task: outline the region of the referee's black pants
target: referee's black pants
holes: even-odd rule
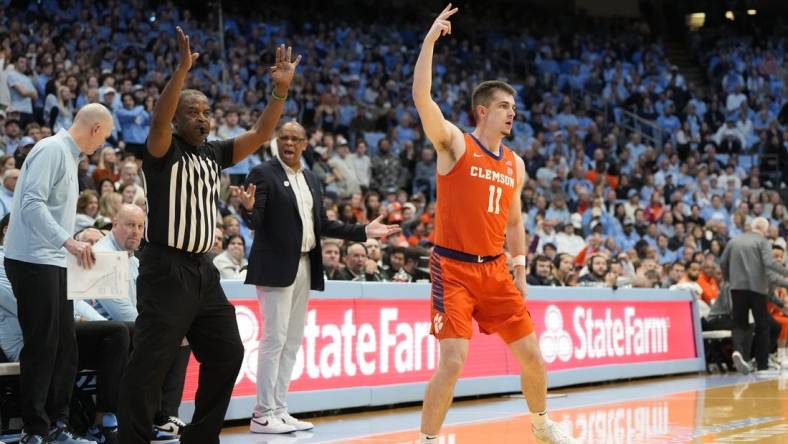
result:
[[[74,319],[73,302],[66,299],[66,268],[18,261],[6,257],[4,261],[5,269],[17,302],[18,316],[24,343],[20,356],[20,369],[21,411],[25,433],[46,436],[57,421],[68,423],[69,407],[77,370],[78,361]]]
[[[734,328],[732,332],[732,339],[735,350],[748,350],[747,342],[752,341],[753,354],[756,360],[758,370],[768,369],[768,360],[770,345],[770,322],[767,303],[767,296],[750,290],[734,290],[731,293]],[[749,311],[752,311],[755,326],[754,333],[754,338],[748,334],[749,328]]]
[[[169,417],[179,417],[179,411],[184,389],[185,377],[191,353],[191,348],[187,345],[181,345],[176,352],[173,363],[167,372],[162,387],[162,394],[160,407],[155,414],[154,419],[154,424],[165,424],[169,419]],[[126,323],[133,339],[134,326],[134,322]]]
[[[141,311],[136,321],[133,342],[133,351],[122,382],[119,410],[119,440],[121,444],[148,444],[152,438],[153,417],[160,405],[162,383],[175,358],[182,340],[186,336],[196,358],[200,363],[199,383],[192,422],[182,431],[181,443],[218,444],[220,431],[244,354],[236,320],[235,309],[228,301],[220,285],[219,273],[208,256],[191,254],[169,248],[149,244],[140,253],[140,269],[137,285]]]

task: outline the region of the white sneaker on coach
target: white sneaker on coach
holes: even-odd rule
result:
[[[545,419],[544,426],[540,429],[536,429],[532,423],[531,428],[532,432],[538,443],[543,444],[578,444],[580,443],[563,430],[558,423],[553,421],[549,419]]]
[[[295,427],[284,422],[283,420],[271,413],[262,417],[256,413],[251,417],[250,430],[253,433],[268,434],[281,434],[290,433],[296,431]]]
[[[746,362],[740,352],[734,351],[731,357],[735,367],[737,371],[743,374],[748,374],[752,372],[752,368],[749,363]]]
[[[286,424],[290,425],[294,427],[296,431],[302,431],[309,430],[314,428],[313,424],[309,422],[300,420],[292,416],[286,411],[278,415],[279,419]]]

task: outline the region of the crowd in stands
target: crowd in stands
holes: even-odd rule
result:
[[[785,128],[786,80],[784,26],[750,37],[721,38],[712,30],[691,35],[691,44],[708,74],[708,85],[690,85],[666,57],[665,46],[639,21],[584,22],[577,18],[574,28],[535,26],[513,35],[450,39],[437,47],[433,93],[445,116],[466,131],[474,126],[469,96],[473,86],[486,77],[505,78],[516,88],[518,114],[508,145],[525,159],[528,177],[522,196],[532,285],[668,287],[689,280],[700,284],[703,300],[711,301],[722,284],[717,261],[728,239],[746,230],[753,217],[764,216],[772,222],[771,241],[785,248],[788,214],[779,190],[786,180],[788,133]],[[287,21],[260,22],[235,16],[225,17],[226,70],[216,29],[167,3],[149,11],[139,2],[88,3],[83,7],[47,0],[28,4],[26,10],[10,8],[0,21],[0,143],[3,184],[0,203],[7,206],[22,160],[35,142],[69,125],[75,110],[87,103],[100,102],[112,110],[117,125],[109,146],[80,163],[79,228],[106,226],[122,203],[146,204],[140,168],[152,107],[176,62],[174,25],[182,26],[201,55],[188,84],[207,93],[213,107],[212,139],[233,137],[255,122],[270,89],[266,68],[276,44],[287,40],[303,57],[282,120],[298,120],[308,129],[309,143],[303,162],[323,180],[328,217],[361,224],[382,215],[388,223],[402,224],[401,235],[351,248],[331,239],[323,242],[328,279],[412,281],[429,279],[426,263],[432,238],[435,189],[435,153],[422,134],[410,96],[410,78],[419,47],[418,28],[381,23],[330,25],[320,21],[297,26]],[[224,277],[242,277],[253,235],[239,216],[239,199],[224,191],[223,220],[216,233],[216,261]],[[226,171],[225,183],[242,183],[250,168],[276,152],[269,143],[248,159]],[[625,130],[621,122],[627,112],[653,122],[637,131]],[[487,50],[493,43],[515,62],[503,69]]]

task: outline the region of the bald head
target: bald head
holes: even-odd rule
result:
[[[289,132],[290,130],[298,132],[303,136],[305,136],[306,132],[303,126],[299,122],[292,120],[281,125],[280,129],[280,133],[285,132],[285,131]]]
[[[767,219],[762,217],[756,217],[751,223],[751,229],[752,231],[765,236],[768,234],[769,228],[769,223]]]
[[[134,251],[139,247],[145,226],[146,217],[145,213],[139,206],[131,204],[123,204],[113,219],[112,233],[118,246],[125,251]]]
[[[95,103],[91,103],[82,107],[78,112],[74,120],[74,125],[81,125],[90,126],[96,123],[112,123],[112,116],[109,110],[103,105]]]
[[[113,120],[110,111],[103,105],[94,103],[90,103],[81,108],[78,112],[75,118],[72,126],[68,131],[82,152],[90,155],[106,143],[107,138],[111,135],[113,126]]]
[[[119,222],[126,220],[135,218],[144,222],[146,216],[143,210],[139,206],[132,204],[123,204],[120,208],[115,217],[115,219]]]

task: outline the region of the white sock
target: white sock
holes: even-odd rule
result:
[[[531,421],[535,429],[541,429],[545,427],[545,422],[548,418],[547,414],[547,410],[537,413],[531,413]]]
[[[419,443],[422,444],[428,444],[437,443],[438,441],[438,435],[429,435],[424,433],[420,433],[420,438]]]
[[[778,350],[778,360],[782,362],[784,360],[788,357],[787,349],[784,347],[779,347]]]

